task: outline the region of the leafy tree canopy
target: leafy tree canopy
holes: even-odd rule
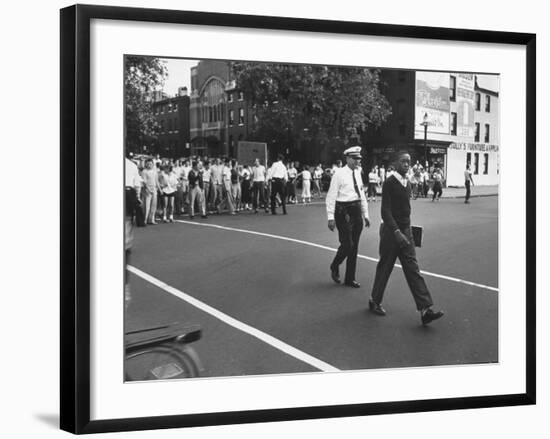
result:
[[[301,65],[243,62],[233,62],[232,67],[238,86],[244,93],[248,101],[255,105],[258,126],[257,130],[264,136],[270,136],[281,141],[294,141],[306,132],[309,137],[317,140],[326,141],[341,139],[345,142],[359,133],[365,132],[368,126],[380,126],[391,113],[390,105],[380,90],[379,70],[355,67],[337,67],[317,65]]]
[[[158,58],[143,56],[126,56],[125,61],[125,92],[126,114],[126,145],[127,151],[141,151],[143,144],[150,144],[155,136],[156,121],[153,114],[152,107],[152,93],[163,85],[167,74],[167,69],[164,62]]]

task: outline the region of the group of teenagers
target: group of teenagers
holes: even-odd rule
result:
[[[205,219],[209,214],[226,211],[232,216],[245,209],[257,213],[259,209],[276,214],[276,207],[281,206],[286,215],[286,204],[294,204],[299,202],[297,184],[301,185],[301,202],[310,203],[313,197],[322,198],[322,185],[327,175],[321,164],[314,166],[305,165],[300,167],[293,162],[283,163],[283,157],[279,156],[267,169],[257,158],[252,166],[239,164],[236,159],[196,157],[179,160],[154,158],[150,157],[131,161],[138,167],[139,181],[134,184],[139,191],[140,202],[136,214],[137,226],[154,225],[160,222],[174,222],[174,214],[188,214],[191,219],[198,213]]]
[[[411,198],[414,200],[418,198],[428,198],[430,187],[432,191],[432,202],[439,201],[443,192],[443,184],[444,176],[440,167],[436,166],[423,166],[417,161],[407,172],[407,177],[411,184]],[[382,164],[380,167],[376,166],[372,167],[367,177],[367,201],[376,201],[377,192],[382,190],[383,184],[386,178],[395,172],[394,166],[390,165],[387,170]]]

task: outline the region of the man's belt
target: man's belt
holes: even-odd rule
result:
[[[359,205],[361,204],[361,200],[355,200],[353,201],[336,201],[336,204],[342,206],[351,206],[359,204]]]

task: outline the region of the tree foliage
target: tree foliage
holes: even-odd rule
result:
[[[233,62],[232,69],[238,86],[244,93],[248,101],[255,105],[257,120],[257,135],[266,139],[275,139],[282,143],[295,142],[305,135],[318,141],[329,142],[338,139],[346,143],[353,138],[357,138],[370,126],[380,126],[391,113],[390,105],[380,90],[379,70],[355,67],[339,67],[316,65],[301,65],[241,62]]]
[[[162,86],[167,75],[167,69],[164,62],[158,58],[143,56],[126,56],[125,61],[125,80],[126,128],[126,147],[127,151],[141,151],[143,145],[150,144],[155,138],[155,132],[157,123],[152,110],[152,101],[151,96],[152,92]]]

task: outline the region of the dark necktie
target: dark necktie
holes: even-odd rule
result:
[[[359,190],[355,176],[355,173],[353,169],[352,171],[352,175],[353,179],[354,187],[356,193],[359,198],[360,200],[361,198]]]

